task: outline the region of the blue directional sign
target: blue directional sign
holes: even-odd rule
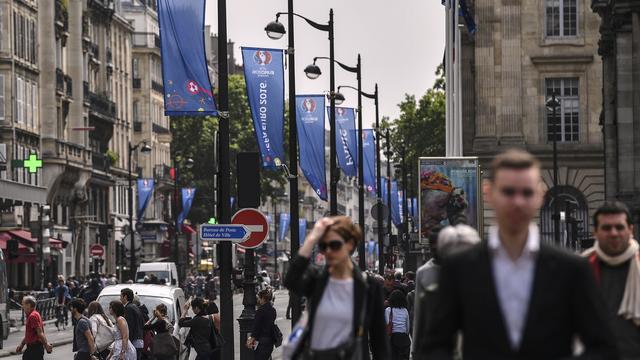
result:
[[[220,224],[202,224],[199,228],[199,236],[201,240],[208,241],[228,241],[240,243],[248,239],[251,233],[246,226],[242,225]]]

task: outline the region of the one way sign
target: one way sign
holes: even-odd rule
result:
[[[199,228],[199,236],[201,240],[210,241],[230,241],[236,243],[242,243],[250,237],[251,233],[247,227],[243,225],[215,224],[202,224]]]

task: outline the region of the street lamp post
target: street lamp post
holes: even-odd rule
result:
[[[133,184],[132,161],[132,154],[142,145],[139,152],[145,153],[149,153],[152,149],[144,140],[133,146],[130,141],[128,144],[128,197],[129,223],[130,249],[130,278],[135,282],[136,267],[135,250],[135,240],[134,236],[135,232],[135,228],[133,224]]]
[[[557,113],[557,108],[561,106],[561,105],[557,99],[554,91],[546,103],[547,109],[552,111],[553,126],[552,124],[553,132],[553,195],[554,211],[553,215],[554,227],[554,240],[556,244],[560,244],[560,204],[558,184],[558,169],[557,146],[557,130],[559,126],[556,119]]]
[[[294,16],[301,18],[314,28],[318,30],[328,32],[330,43],[330,52],[333,53],[333,9],[330,10],[328,24],[320,24],[294,12],[293,5],[293,0],[288,0],[288,12],[277,12],[276,19],[265,27],[266,35],[273,39],[280,39],[286,32],[285,28],[278,20],[280,15],[288,15],[288,25],[289,29],[288,38],[288,48],[287,50],[289,61],[289,151],[290,155],[289,160],[290,201],[291,237],[291,255],[297,254],[299,247],[299,225],[298,182],[297,143],[296,104],[295,75]],[[293,297],[292,318],[292,326],[297,322],[301,314],[298,297],[290,293]]]

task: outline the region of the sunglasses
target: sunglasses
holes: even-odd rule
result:
[[[328,241],[323,241],[318,243],[319,252],[324,253],[329,249],[333,251],[337,251],[341,249],[344,244],[344,241],[340,240],[332,240]]]
[[[520,194],[525,198],[532,198],[535,192],[532,188],[529,188],[517,189],[513,187],[504,187],[500,189],[500,191],[503,195],[507,197],[512,198],[519,194]]]

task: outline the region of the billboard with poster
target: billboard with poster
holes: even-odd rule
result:
[[[433,228],[437,225],[448,225],[454,218],[465,215],[467,224],[482,232],[482,204],[480,186],[480,172],[478,159],[474,157],[461,157],[457,158],[419,158],[419,187],[420,191],[419,204],[419,233],[421,242],[426,242]]]

